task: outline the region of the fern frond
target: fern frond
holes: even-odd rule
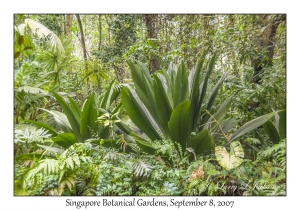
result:
[[[136,159],[138,160],[135,160],[132,166],[133,172],[134,172],[136,176],[140,177],[149,175],[149,174],[151,171],[153,167],[154,166],[149,165],[149,163],[145,162],[147,161],[140,159]]]
[[[43,169],[43,173],[46,175],[55,174],[59,173],[59,164],[58,160],[52,159],[46,159],[41,161],[40,162],[40,163],[38,167],[37,168],[38,171],[42,171]]]
[[[263,153],[262,151],[262,155],[268,157],[272,156],[280,150],[285,150],[286,146],[285,141],[286,140],[282,141],[278,144],[275,144],[274,146],[267,148]]]

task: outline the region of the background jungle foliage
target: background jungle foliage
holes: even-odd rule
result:
[[[237,15],[194,14],[190,15],[166,14],[95,14],[91,15],[73,14],[28,15],[16,14],[14,19],[14,190],[15,195],[243,195],[286,195],[286,16],[281,14]]]

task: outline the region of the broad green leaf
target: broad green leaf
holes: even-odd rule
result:
[[[61,133],[63,134],[59,134],[51,140],[53,140],[53,142],[54,142],[60,146],[61,146],[65,149],[67,149],[71,146],[76,143],[76,138],[74,134],[72,133]]]
[[[115,83],[116,82],[112,81],[107,88],[101,100],[100,105],[101,108],[108,110],[110,106],[111,102],[111,97],[114,90],[114,85]]]
[[[163,82],[159,77],[159,76],[155,74],[153,83],[156,106],[158,107],[157,111],[159,118],[160,118],[163,129],[163,133],[165,134],[165,138],[167,138],[169,137],[169,133],[168,122],[170,118],[172,112],[172,108],[166,92],[163,86]]]
[[[92,137],[92,133],[94,132],[95,134],[97,131],[98,126],[97,117],[97,111],[95,107],[94,96],[92,93],[87,100],[85,102],[82,110],[80,126],[80,132],[82,141],[83,141]]]
[[[15,29],[20,35],[24,35],[26,26],[26,24],[22,23],[24,24],[21,24],[15,27]]]
[[[78,141],[78,142],[82,142],[81,136],[80,133],[80,126],[78,122],[77,122],[75,117],[72,111],[69,106],[64,100],[61,96],[54,92],[53,93],[54,96],[61,106],[68,120],[70,125],[72,128],[73,132],[75,135]]]
[[[143,74],[147,80],[150,84],[151,85],[152,85],[152,81],[150,73],[146,66],[142,63],[138,61],[137,60],[137,64],[143,72]]]
[[[147,108],[150,107],[151,107],[151,102],[149,101],[151,98],[151,93],[152,95],[152,99],[154,99],[154,95],[153,92],[150,91],[146,92],[146,81],[148,81],[148,84],[152,85],[150,81],[144,75],[144,73],[141,68],[140,68],[132,62],[131,61],[127,61],[129,66],[130,66],[131,71],[132,79],[134,83],[136,92],[140,99],[145,105]],[[152,89],[152,88],[153,87],[149,88]]]
[[[24,120],[24,122],[27,122],[32,124],[36,126],[34,127],[41,128],[45,129],[48,133],[52,135],[53,138],[54,136],[58,135],[58,132],[56,131],[52,128],[46,124],[31,120]]]
[[[115,124],[115,129],[118,134],[125,134],[129,135],[132,131],[132,129],[124,123],[121,121],[117,122]]]
[[[81,119],[81,111],[79,107],[76,103],[72,98],[68,96],[68,97],[70,104],[70,108],[72,111],[75,117],[77,122],[79,123]]]
[[[49,36],[51,40],[51,44],[56,47],[58,54],[64,56],[65,51],[62,44],[60,39],[57,36],[57,35],[40,23],[31,19],[25,19],[25,23],[41,38],[43,38]]]
[[[183,62],[179,65],[177,72],[174,89],[173,90],[173,107],[177,107],[176,106],[189,98],[189,94],[188,79],[186,69],[186,67]]]
[[[144,132],[145,132],[148,137],[153,140],[154,140],[162,139],[156,130],[154,123],[149,113],[139,99],[134,91],[128,86],[123,86],[121,91],[122,103],[128,115],[134,124]]]
[[[153,88],[153,84],[152,79],[148,70],[142,63],[138,62],[138,65],[136,65],[132,62],[128,60],[128,63],[131,69],[132,77],[133,81],[135,85],[135,90],[140,100],[145,106],[160,129],[164,134],[164,128],[157,113],[157,108],[159,107],[156,107],[155,98]]]
[[[263,127],[266,132],[270,138],[271,141],[275,144],[279,143],[280,139],[278,132],[275,126],[271,121],[267,121],[264,125],[263,123]]]
[[[153,154],[154,155],[156,150],[153,147],[151,143],[152,142],[149,142],[143,139],[139,138],[135,135],[131,135],[140,149],[143,149],[141,150],[149,154]]]
[[[190,95],[191,105],[191,122],[192,130],[195,130],[196,127],[198,122],[200,110],[201,109],[200,98],[200,85],[202,81],[202,80],[200,77],[201,70],[202,70],[206,54],[206,51],[205,51],[197,64],[196,68],[193,69],[189,76]]]
[[[98,125],[98,131],[97,129],[98,135],[99,137],[105,139],[109,137],[110,133],[110,128],[109,126],[105,126],[102,124],[100,125]]]
[[[191,101],[187,100],[176,106],[171,115],[170,120],[168,124],[171,138],[172,141],[175,142],[179,143],[181,146],[183,151],[185,151],[187,143],[189,140],[191,131],[190,130],[189,119],[190,121],[190,102]]]
[[[250,121],[245,124],[237,130],[234,133],[231,137],[230,141],[231,141],[253,130],[262,125],[272,118],[278,111],[277,111],[270,113],[257,118]]]
[[[286,111],[284,110],[285,111],[281,111],[277,114],[279,114],[279,124],[278,131],[279,129],[280,138],[282,139],[286,138]]]
[[[176,66],[171,62],[169,66],[167,71],[165,70],[163,70],[163,74],[166,80],[167,91],[167,95],[171,104],[172,109],[174,108],[173,103],[174,105],[173,100],[173,92],[172,90],[174,89],[175,81],[175,77],[177,70],[176,71]],[[174,79],[173,81],[172,76],[174,73]]]
[[[232,169],[239,166],[243,161],[244,157],[244,152],[240,142],[236,141],[234,141],[230,143],[230,151],[228,152],[225,147],[221,146],[219,146],[215,147],[215,155],[218,162],[222,167],[228,170]]]
[[[214,149],[214,140],[212,136],[210,134],[208,130],[209,129],[205,129],[203,130],[195,136],[191,138],[190,143],[189,141],[188,147],[192,147],[195,151],[195,154],[201,154],[206,151],[208,151]]]
[[[45,111],[52,115],[57,123],[64,132],[71,132],[73,131],[71,126],[68,120],[66,115],[60,112],[56,111],[55,110],[51,111],[41,108],[40,109]]]

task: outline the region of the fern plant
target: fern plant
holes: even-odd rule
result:
[[[29,194],[35,195],[40,193],[42,188],[44,190],[45,187],[44,183],[52,180],[54,183],[52,187],[48,186],[46,192],[44,191],[44,195],[62,195],[65,191],[69,191],[69,195],[70,194],[76,193],[76,189],[74,188],[76,180],[75,175],[81,174],[85,174],[85,173],[93,168],[91,155],[92,153],[91,145],[88,143],[84,144],[76,144],[72,146],[68,149],[64,151],[61,155],[56,158],[41,159],[35,163],[32,167],[28,168],[27,172],[23,176],[23,188],[27,190]],[[88,173],[85,175],[88,176]]]

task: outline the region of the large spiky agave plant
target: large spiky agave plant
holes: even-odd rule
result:
[[[218,92],[219,88],[229,72],[227,72],[222,76],[213,89],[206,102],[205,98],[209,77],[213,69],[216,58],[216,54],[209,60],[205,76],[201,78],[201,73],[204,67],[206,53],[204,53],[197,65],[191,71],[189,76],[185,65],[182,61],[178,68],[171,63],[168,70],[159,71],[151,76],[146,66],[139,62],[128,61],[131,71],[132,77],[134,84],[134,88],[124,85],[121,92],[122,102],[132,122],[152,140],[170,139],[174,142],[178,143],[184,152],[187,147],[191,147],[195,150],[197,154],[214,148],[214,140],[206,128],[199,126],[210,120],[210,116],[205,116],[201,119],[201,111],[206,110],[210,111]],[[218,111],[226,114],[231,102],[231,98],[220,108],[222,109]],[[220,116],[216,116],[220,121],[226,116],[223,114]],[[199,134],[191,138],[191,132],[196,132]]]
[[[230,107],[233,99],[233,95],[223,102],[217,110],[211,114],[213,105],[221,85],[229,73],[226,71],[213,88],[210,93],[207,92],[209,79],[214,67],[217,56],[213,55],[206,64],[205,59],[208,51],[205,51],[196,66],[188,73],[185,65],[183,62],[177,67],[171,63],[168,69],[159,71],[152,75],[143,63],[128,61],[132,76],[134,86],[127,85],[123,85],[121,93],[122,103],[131,121],[152,140],[171,139],[179,152],[187,150],[199,154],[209,150],[214,149],[214,139],[219,137],[232,128],[237,125],[237,121],[233,119],[225,119],[226,114]],[[276,111],[249,122],[237,130],[228,140],[229,142],[252,130],[261,125],[275,115]],[[151,145],[146,139],[136,138],[137,144],[148,153]],[[204,69],[207,69],[203,75]],[[192,132],[197,135],[191,135]]]

